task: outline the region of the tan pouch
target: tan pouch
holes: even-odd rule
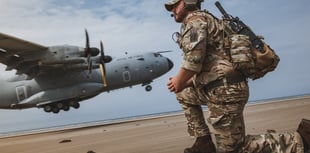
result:
[[[280,60],[278,56],[270,46],[266,44],[264,44],[264,53],[260,52],[260,51],[255,49],[254,48],[253,53],[255,56],[255,66],[251,71],[249,75],[250,78],[254,80],[262,77],[267,73],[273,71],[277,66]]]

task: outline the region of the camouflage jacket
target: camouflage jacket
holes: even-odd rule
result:
[[[234,71],[231,63],[225,51],[224,34],[222,21],[218,19],[208,12],[199,10],[191,13],[184,19],[177,42],[184,53],[183,55],[182,68],[196,72],[198,73],[194,78],[194,83],[197,87],[205,85],[211,82],[226,76],[232,75],[237,72]]]

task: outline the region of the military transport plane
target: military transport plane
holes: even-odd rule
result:
[[[145,85],[148,92],[153,88],[149,85],[154,79],[159,77],[169,71],[173,66],[172,61],[161,55],[162,52],[145,53],[140,55],[130,56],[127,55],[121,58],[113,58],[110,56],[105,56],[102,42],[100,42],[100,49],[89,46],[89,39],[87,31],[85,29],[86,39],[86,47],[81,47],[65,45],[47,47],[11,36],[0,33],[0,62],[7,66],[6,70],[16,70],[16,76],[5,80],[0,80],[0,109],[20,109],[36,107],[43,108],[45,112],[50,112],[57,113],[61,110],[67,111],[72,107],[76,109],[80,107],[79,102],[93,97],[103,92],[140,84]]]

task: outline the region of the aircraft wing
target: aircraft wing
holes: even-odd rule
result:
[[[48,48],[44,46],[37,44],[24,40],[11,36],[1,33],[0,34],[0,63],[2,63],[6,65],[8,70],[16,69],[17,70],[17,74],[22,74],[22,73],[26,74],[31,77],[32,76],[36,74],[39,70],[38,63],[42,57],[48,53],[47,50]]]

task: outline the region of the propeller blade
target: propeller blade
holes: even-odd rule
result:
[[[100,45],[101,57],[103,61],[105,56],[104,53],[104,47],[102,41],[100,41]]]
[[[105,64],[104,57],[105,59],[104,51],[104,47],[102,41],[100,41],[100,54],[101,52],[100,66],[102,77],[103,83],[105,88],[106,86],[107,88],[106,73]]]
[[[85,52],[84,56],[87,57],[87,61],[89,74],[91,74],[92,65],[91,58],[90,50],[89,37],[87,29],[85,29],[86,44],[85,45]]]
[[[110,56],[105,56],[104,49],[104,47],[102,41],[100,41],[101,55],[101,63],[108,63],[112,61],[112,57]]]
[[[90,56],[88,56],[88,68],[89,74],[91,74],[93,66],[92,65],[92,60]]]
[[[104,64],[100,64],[100,68],[102,76],[103,83],[104,87],[108,87],[107,86],[106,73]]]
[[[85,46],[86,55],[89,51],[90,47],[89,40],[89,36],[87,30],[88,29],[85,29],[86,43],[86,48]]]

